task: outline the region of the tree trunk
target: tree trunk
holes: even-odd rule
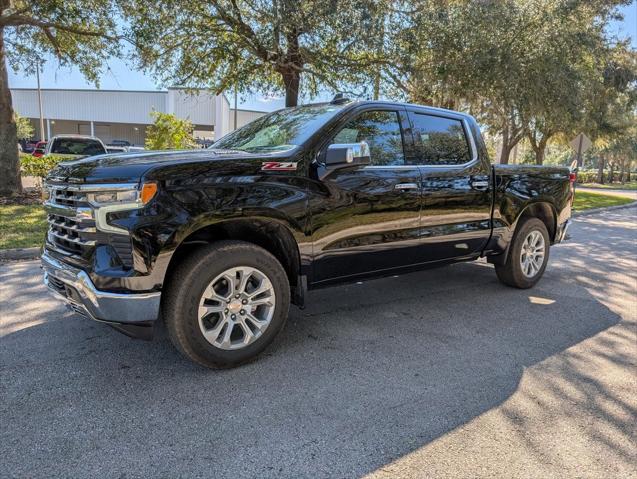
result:
[[[603,155],[600,155],[598,161],[597,183],[602,184],[604,184],[604,171],[605,159]]]
[[[539,143],[536,148],[534,148],[536,164],[539,165],[543,165],[543,163],[545,156],[547,140],[543,138]]]
[[[285,107],[293,107],[298,105],[298,101],[300,81],[300,76],[298,72],[293,70],[287,70],[282,76],[285,87]]]
[[[625,182],[626,168],[626,161],[625,159],[621,159],[620,162],[620,183],[623,185]]]
[[[509,133],[508,122],[507,125],[503,128],[502,133],[502,144],[500,154],[498,161],[499,164],[508,164],[509,160],[509,157],[511,149],[509,146]]]
[[[509,162],[509,158],[511,150],[504,142],[502,146],[498,162],[501,164],[508,164]]]
[[[14,116],[11,93],[9,88],[3,32],[3,28],[0,28],[0,196],[8,196],[17,195],[22,192],[18,151],[17,142],[17,129]]]
[[[611,184],[613,183],[614,177],[614,163],[615,162],[611,161],[609,163],[609,170],[608,183]]]

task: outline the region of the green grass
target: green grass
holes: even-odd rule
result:
[[[46,216],[42,206],[37,205],[0,205],[0,249],[21,248],[38,246],[42,245],[47,227]]]
[[[630,198],[618,196],[605,195],[601,193],[594,193],[579,191],[576,190],[574,199],[573,208],[576,211],[580,211],[593,208],[616,206],[630,203],[634,200]]]
[[[625,184],[617,183],[608,184],[590,183],[582,184],[581,186],[589,188],[607,189],[630,190],[637,190],[637,182],[623,183]]]

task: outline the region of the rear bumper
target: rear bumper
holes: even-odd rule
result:
[[[558,225],[558,229],[555,236],[555,240],[554,243],[559,243],[568,239],[568,234],[567,236],[568,229],[571,223],[571,219],[569,219],[560,225]]]
[[[61,299],[72,309],[82,315],[91,319],[110,323],[118,329],[123,330],[127,326],[150,326],[159,316],[161,292],[139,293],[115,293],[97,290],[87,273],[81,270],[60,261],[50,255],[44,250],[41,260],[44,273],[44,283],[57,298]]]

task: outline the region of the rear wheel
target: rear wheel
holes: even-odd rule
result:
[[[510,248],[509,254],[505,265],[495,265],[496,273],[500,281],[509,286],[524,289],[534,286],[543,275],[548,261],[550,240],[545,224],[537,218],[527,218],[518,228]]]
[[[239,241],[223,241],[201,248],[188,257],[174,272],[167,290],[163,308],[168,332],[172,342],[180,352],[190,359],[204,366],[214,368],[235,366],[253,359],[267,347],[282,328],[287,318],[290,299],[289,283],[285,271],[276,258],[267,251],[255,245]]]

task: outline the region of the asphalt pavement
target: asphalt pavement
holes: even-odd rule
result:
[[[74,315],[45,293],[37,261],[0,264],[0,477],[116,477],[297,478],[540,477],[637,477],[637,224],[634,207],[575,219],[569,242],[552,248],[550,262],[543,280],[533,290],[514,290],[498,283],[491,265],[477,262],[312,292],[307,310],[292,308],[289,322],[279,339],[257,362],[232,370],[208,371],[178,356],[162,331],[154,342],[134,341],[105,326]]]

